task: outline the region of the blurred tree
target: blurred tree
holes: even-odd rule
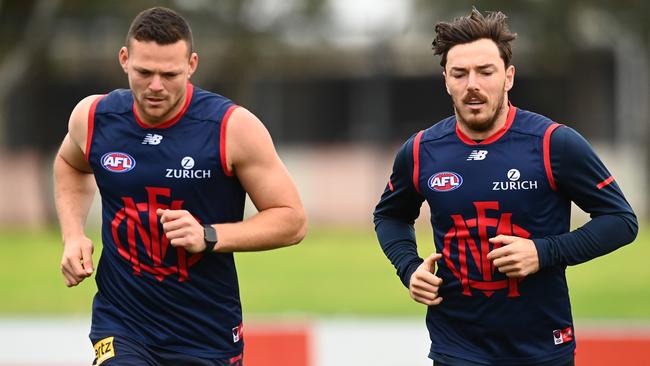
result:
[[[131,19],[140,11],[153,6],[165,6],[175,9],[185,16],[193,27],[200,55],[207,56],[199,69],[196,79],[208,81],[208,87],[217,80],[219,87],[226,86],[226,95],[243,103],[249,100],[252,88],[250,80],[255,78],[263,55],[282,53],[289,48],[285,35],[307,31],[318,33],[319,19],[323,18],[326,0],[230,0],[222,1],[200,0],[144,0],[117,2],[110,0],[24,0],[0,0],[0,108],[0,146],[13,148],[30,147],[48,153],[58,145],[70,110],[82,96],[125,86],[124,79],[115,59],[118,49],[123,43]],[[48,101],[45,109],[30,108],[34,100],[43,100]],[[57,123],[42,124],[46,119]]]
[[[286,51],[289,47],[283,38],[286,34],[303,32],[305,27],[315,27],[323,17],[324,9],[327,0],[252,0],[209,2],[211,1],[193,1],[191,6],[181,0],[175,2],[180,8],[185,7],[198,20],[207,20],[211,27],[203,27],[200,31],[205,33],[203,37],[211,37],[214,44],[221,47],[218,53],[220,59],[201,66],[202,72],[208,71],[213,75],[218,75],[219,83],[229,85],[229,97],[240,100],[250,100],[250,82],[260,67],[261,59],[264,54]],[[214,42],[215,37],[218,41]]]
[[[41,53],[50,39],[55,22],[57,11],[60,5],[60,0],[36,0],[34,1],[4,1],[0,2],[2,24],[3,46],[8,47],[3,50],[3,56],[0,62],[0,146],[4,141],[4,134],[7,124],[7,107],[10,95],[20,84],[29,70],[30,66],[39,59]],[[26,14],[26,16],[16,16],[19,14]]]

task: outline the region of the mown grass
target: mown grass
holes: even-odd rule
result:
[[[236,259],[238,267],[244,311],[250,315],[330,316],[334,315],[375,316],[423,315],[424,307],[412,301],[396,276],[394,270],[379,248],[371,229],[315,228],[300,245],[275,251],[237,254]],[[4,301],[0,301],[0,316],[25,315],[81,315],[90,313],[92,297],[95,291],[94,281],[86,281],[74,288],[65,288],[59,268],[62,246],[56,230],[29,231],[5,229],[0,232],[0,292]],[[609,255],[568,269],[574,316],[578,318],[601,319],[635,319],[650,320],[650,266],[646,263],[650,255],[650,237],[642,230],[636,242]],[[425,257],[432,249],[430,231],[419,230],[420,254]],[[95,261],[99,258],[100,244],[95,252]],[[97,242],[99,237],[96,233],[90,237]]]

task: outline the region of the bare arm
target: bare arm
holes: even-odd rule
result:
[[[305,235],[307,227],[306,216],[296,188],[286,168],[277,155],[270,136],[263,124],[249,111],[240,107],[231,114],[226,133],[226,152],[228,168],[234,172],[259,212],[255,215],[241,222],[214,225],[218,235],[218,243],[214,249],[218,252],[255,251],[272,249],[299,243]],[[186,211],[160,210],[161,220],[166,234],[173,246],[181,246],[192,253],[204,250],[203,229]]]
[[[98,96],[91,96],[81,101],[72,112],[69,123],[69,130],[55,158],[54,169],[55,201],[64,243],[64,250],[61,262],[61,270],[63,274],[65,283],[69,287],[76,285],[92,274],[93,270],[92,254],[93,248],[92,242],[87,238],[84,232],[84,226],[89,209],[92,202],[96,187],[91,168],[84,157],[86,144],[88,111],[91,103]]]

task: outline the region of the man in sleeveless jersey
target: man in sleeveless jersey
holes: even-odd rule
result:
[[[431,341],[429,357],[438,365],[462,366],[475,365],[574,365],[575,336],[564,269],[569,265],[579,264],[608,253],[635,240],[638,220],[614,179],[586,141],[575,131],[538,114],[517,108],[509,102],[508,91],[513,87],[515,70],[511,62],[511,42],[517,37],[508,28],[505,15],[499,11],[483,15],[474,8],[469,15],[436,25],[433,49],[441,58],[446,88],[452,100],[455,114],[408,139],[397,154],[390,179],[374,212],[375,229],[383,251],[397,270],[398,275],[414,300],[427,306],[426,322]],[[423,260],[417,254],[413,224],[425,199],[429,205],[434,233],[435,252]],[[570,208],[571,200],[591,215],[591,221],[570,232]]]
[[[81,100],[71,113],[69,128],[54,162],[56,204],[64,241],[61,269],[67,287],[76,286],[96,271],[97,293],[93,301],[91,337],[95,350],[95,365],[241,365],[243,345],[242,314],[233,252],[267,250],[299,243],[306,233],[306,216],[294,183],[276,152],[269,134],[261,122],[250,112],[222,96],[200,89],[189,82],[198,65],[189,24],[173,10],[157,7],[142,11],[132,22],[124,46],[119,51],[119,61],[128,78],[130,88],[115,90],[105,95],[93,95]],[[102,200],[102,255],[96,268],[92,256],[94,245],[84,232],[84,223],[97,186]],[[244,202],[247,193],[259,212],[243,220]]]

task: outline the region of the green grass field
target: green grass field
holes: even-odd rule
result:
[[[238,266],[244,310],[248,315],[299,316],[345,315],[362,316],[384,316],[423,315],[424,307],[413,302],[396,276],[392,267],[381,251],[371,230],[338,229],[312,229],[308,236],[300,245],[275,251],[237,254],[236,259]],[[79,286],[69,289],[64,286],[59,267],[62,246],[57,231],[28,231],[2,230],[0,234],[0,292],[4,301],[0,301],[0,316],[29,315],[84,315],[90,313],[91,300],[95,289],[94,281],[86,281]],[[650,255],[650,237],[642,231],[636,242],[609,255],[568,269],[574,316],[585,319],[631,319],[650,320],[650,266],[646,263]],[[420,253],[423,257],[432,249],[430,232],[419,230]]]

